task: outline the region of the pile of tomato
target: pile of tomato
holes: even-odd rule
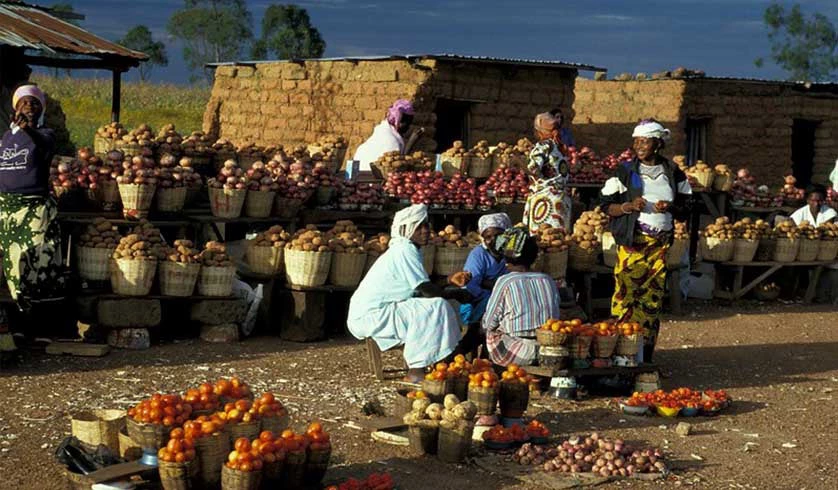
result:
[[[391,490],[395,489],[392,477],[389,473],[374,473],[369,475],[366,479],[358,480],[354,478],[350,478],[339,484],[327,486],[325,490]]]
[[[730,402],[730,398],[724,390],[705,390],[704,392],[684,387],[680,387],[668,392],[662,390],[658,390],[648,393],[642,393],[636,392],[629,398],[624,403],[629,406],[657,406],[674,409],[689,408],[701,409],[707,411],[714,411],[726,407]]]
[[[519,424],[515,424],[508,428],[498,425],[494,426],[482,434],[483,440],[499,443],[522,443],[529,440],[530,436],[525,428]]]

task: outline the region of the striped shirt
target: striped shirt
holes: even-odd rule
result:
[[[486,332],[487,344],[490,358],[494,363],[505,366],[511,363],[526,365],[531,364],[537,354],[537,343],[531,339],[521,338],[534,336],[534,331],[549,318],[559,318],[559,309],[560,299],[558,289],[554,280],[545,274],[532,272],[525,273],[510,273],[498,279],[489,301],[483,320],[483,328]]]

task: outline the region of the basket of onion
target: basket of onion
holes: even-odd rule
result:
[[[140,154],[123,160],[123,172],[117,179],[120,196],[123,206],[123,213],[126,218],[142,218],[147,217],[152,204],[157,185],[151,149],[143,148]]]
[[[274,205],[274,201],[279,187],[274,181],[264,162],[258,161],[253,163],[251,167],[245,171],[245,182],[248,190],[246,198],[244,212],[245,216],[257,218],[264,218],[270,216]]]
[[[192,161],[193,167],[198,173],[210,177],[215,171],[213,164],[213,150],[212,146],[214,142],[210,136],[200,131],[194,131],[181,142],[183,156],[189,157]]]
[[[191,172],[191,168],[186,169],[180,166],[174,156],[167,154],[160,158],[159,165],[157,172],[158,186],[155,197],[157,211],[172,213],[181,211],[184,207],[187,197],[187,193],[185,173]]]
[[[252,165],[254,163],[258,161],[264,161],[271,156],[263,147],[250,143],[248,144],[242,145],[237,148],[238,164],[244,169],[249,169]]]
[[[224,162],[228,160],[238,161],[238,156],[235,145],[231,141],[221,138],[212,144],[213,154],[213,166],[217,172],[219,170],[223,167]]]
[[[244,172],[233,160],[228,160],[224,164],[218,175],[207,182],[211,209],[213,216],[224,218],[238,218],[241,214],[247,194],[247,187],[244,177]]]

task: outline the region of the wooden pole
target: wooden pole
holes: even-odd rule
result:
[[[112,122],[119,122],[121,105],[121,70],[113,70],[112,95],[112,114],[111,118]]]

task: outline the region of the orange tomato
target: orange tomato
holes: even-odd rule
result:
[[[237,439],[234,443],[234,449],[241,453],[249,451],[251,447],[250,441],[246,437],[242,437]]]

